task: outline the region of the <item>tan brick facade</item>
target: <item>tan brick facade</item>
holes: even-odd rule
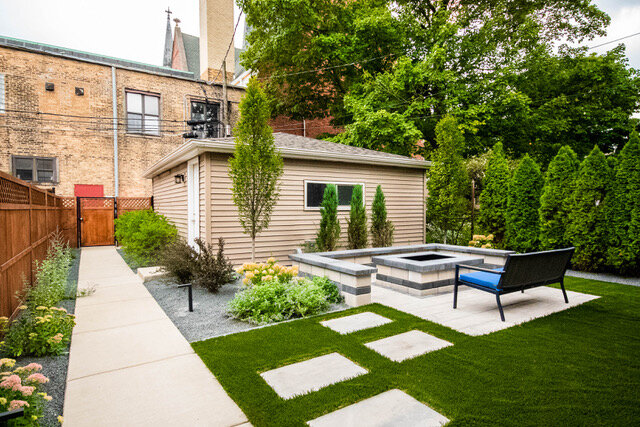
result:
[[[110,66],[12,48],[0,47],[0,74],[4,74],[5,86],[5,112],[0,112],[0,170],[12,173],[11,156],[22,155],[57,158],[58,182],[54,186],[57,194],[74,195],[74,184],[93,184],[104,185],[104,195],[114,195],[114,141],[112,117],[112,70]],[[151,181],[141,177],[144,170],[183,143],[182,134],[189,130],[185,122],[190,119],[190,100],[204,100],[205,92],[208,100],[219,102],[222,97],[221,86],[206,86],[192,80],[116,67],[116,80],[118,123],[119,196],[151,196]],[[159,95],[161,131],[159,136],[129,134],[126,128],[126,90],[135,90]],[[230,88],[228,95],[231,106],[231,123],[235,123],[238,116],[238,104],[245,90]],[[45,83],[54,83],[54,91],[45,91]],[[84,96],[76,96],[76,87],[84,90]]]

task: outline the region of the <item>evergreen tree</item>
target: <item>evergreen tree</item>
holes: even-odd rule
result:
[[[386,203],[384,194],[380,185],[378,184],[372,205],[371,227],[372,241],[372,247],[385,247],[392,246],[393,242],[393,238],[394,226],[391,221],[387,219]]]
[[[461,153],[464,146],[464,135],[460,130],[457,122],[453,117],[447,116],[438,123],[435,130],[438,147],[434,154],[432,164],[429,170],[427,208],[427,223],[432,230],[442,234],[444,243],[447,243],[447,237],[452,236],[454,243],[466,221],[469,211],[469,202],[464,196],[469,186],[469,178],[466,173]]]
[[[609,235],[609,246],[607,254],[607,263],[609,267],[620,273],[627,274],[636,274],[640,272],[640,137],[635,130],[622,150],[615,169],[614,179],[605,199],[605,205]]]
[[[479,223],[484,228],[487,233],[493,234],[494,238],[494,242],[497,247],[503,246],[506,229],[506,217],[510,172],[508,163],[503,151],[502,143],[496,143],[491,151],[483,183],[483,189],[479,197],[480,208]]]
[[[539,214],[541,190],[543,185],[541,170],[535,161],[526,153],[517,166],[509,186],[506,216],[507,220],[506,233],[505,237],[508,248],[520,252],[530,252],[536,250],[538,245],[539,227]]]
[[[272,129],[269,125],[270,111],[267,97],[260,86],[257,80],[253,79],[249,82],[245,95],[240,104],[240,118],[235,129],[235,147],[233,156],[229,160],[229,173],[232,183],[233,200],[238,210],[238,218],[245,233],[251,237],[252,249],[252,261],[255,261],[255,244],[256,236],[264,229],[268,228],[272,211],[279,197],[279,180],[283,172],[283,161],[275,147]]]
[[[540,247],[545,250],[563,248],[571,245],[565,238],[568,219],[575,182],[580,163],[575,152],[568,146],[563,146],[551,162],[546,173],[544,185],[540,202]]]
[[[347,229],[348,235],[348,249],[359,249],[367,247],[368,237],[366,210],[364,203],[363,191],[362,186],[358,185],[354,187],[351,201],[350,210],[350,216],[348,220],[348,225]]]
[[[328,184],[325,188],[321,205],[321,216],[320,227],[317,234],[316,243],[318,250],[323,251],[334,251],[337,247],[340,234],[340,224],[337,216],[338,202],[338,198],[336,186],[332,184]]]
[[[605,263],[607,235],[608,234],[605,211],[603,202],[610,184],[610,169],[606,158],[596,145],[591,152],[583,161],[580,166],[572,198],[572,203],[567,230],[567,239],[576,249],[573,259],[573,264],[577,269],[591,271],[601,270]]]

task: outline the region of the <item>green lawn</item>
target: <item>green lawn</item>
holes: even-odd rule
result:
[[[567,277],[568,289],[603,296],[598,299],[559,313],[485,336],[471,337],[447,328],[377,304],[193,343],[193,347],[255,426],[278,425],[303,425],[306,421],[393,388],[399,388],[451,419],[450,425],[630,425],[640,423],[640,288]],[[279,398],[260,376],[261,372],[331,352],[338,352],[369,370],[368,374],[286,401]],[[418,329],[452,342],[453,346],[400,363],[395,363],[366,348],[363,343],[413,329]],[[370,310],[395,321],[387,325],[342,336],[320,325],[318,321]]]

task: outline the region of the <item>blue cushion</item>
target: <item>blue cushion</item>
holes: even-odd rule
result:
[[[495,289],[498,289],[497,286],[501,277],[501,274],[496,274],[485,272],[477,271],[472,273],[460,274],[459,278],[460,280]],[[494,270],[498,272],[502,270],[502,268]]]

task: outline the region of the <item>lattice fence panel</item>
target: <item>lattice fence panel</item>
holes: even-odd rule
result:
[[[117,198],[118,208],[118,214],[130,211],[137,210],[151,209],[151,198],[147,197],[142,198]]]
[[[75,208],[76,206],[76,198],[74,197],[65,197],[60,199],[61,205],[61,207],[66,208],[64,209]]]
[[[34,205],[42,206],[46,206],[46,199],[47,195],[44,191],[33,190],[31,194],[31,203]]]
[[[102,209],[109,208],[114,209],[114,198],[81,198],[81,208],[86,209]]]
[[[0,203],[21,204],[29,204],[29,186],[23,185],[3,177],[0,177]]]

